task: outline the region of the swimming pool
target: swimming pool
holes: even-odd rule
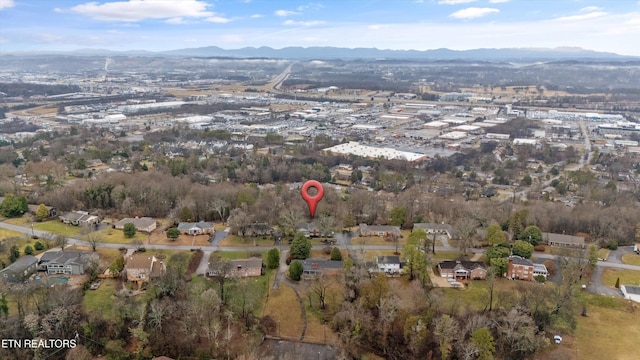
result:
[[[61,284],[66,283],[68,282],[70,278],[69,277],[61,276],[59,277],[49,277],[48,280],[50,284],[54,284],[57,283]]]

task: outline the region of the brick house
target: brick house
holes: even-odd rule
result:
[[[388,237],[395,236],[400,237],[401,235],[400,227],[398,226],[369,225],[365,224],[359,224],[359,232],[360,236],[367,237],[377,236],[378,237]]]
[[[486,279],[487,270],[482,262],[466,261],[443,261],[438,264],[438,269],[441,277],[450,278],[458,280],[462,280],[477,279],[482,280]]]
[[[303,269],[302,279],[306,280],[310,280],[315,279],[321,275],[326,276],[332,276],[337,275],[340,273],[343,264],[342,261],[335,261],[323,259],[318,259],[310,258],[302,261]]]
[[[508,259],[508,267],[506,277],[511,279],[515,279],[533,281],[538,276],[542,276],[546,279],[548,272],[545,265],[541,264],[535,264],[531,261],[518,256],[510,256]]]

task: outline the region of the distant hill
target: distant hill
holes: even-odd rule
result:
[[[80,56],[159,56],[182,57],[213,57],[236,58],[273,58],[296,59],[347,59],[422,60],[435,61],[439,60],[486,61],[557,61],[580,60],[609,61],[620,61],[639,60],[640,57],[626,56],[613,53],[596,51],[573,47],[543,48],[486,48],[467,50],[453,50],[445,48],[421,51],[417,50],[388,50],[373,48],[310,47],[288,47],[277,49],[266,47],[248,47],[237,49],[225,49],[215,46],[188,48],[158,52],[140,50],[122,51],[115,51],[103,49],[82,49],[64,52],[45,51],[15,52],[0,52],[0,54],[31,55],[46,55],[50,54]]]
[[[549,49],[543,48],[513,48],[493,49],[453,50],[444,48],[424,51],[412,50],[382,50],[374,48],[308,47],[287,47],[280,49],[275,49],[268,47],[253,48],[249,47],[238,49],[224,49],[214,46],[206,47],[181,49],[163,52],[165,55],[176,56],[223,57],[257,57],[303,59],[380,59],[445,60],[487,60],[491,61],[502,60],[550,61],[581,59],[606,60],[627,60],[638,59],[638,57],[624,56],[613,53],[592,51],[579,48],[565,47]]]

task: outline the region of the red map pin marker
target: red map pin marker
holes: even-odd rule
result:
[[[310,214],[312,218],[314,217],[316,208],[319,201],[323,198],[324,190],[322,186],[318,181],[314,180],[309,180],[303,184],[301,190],[301,194],[303,198],[307,203],[309,207]],[[308,194],[309,187],[313,187],[317,190],[317,194],[313,196]]]

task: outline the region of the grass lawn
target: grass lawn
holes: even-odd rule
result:
[[[299,339],[303,326],[301,311],[297,298],[293,290],[287,286],[282,285],[276,290],[270,290],[269,294],[269,298],[264,308],[264,316],[270,316],[277,324],[276,333],[271,335],[280,336],[288,338]]]
[[[3,239],[11,238],[22,237],[23,234],[15,231],[4,229],[0,229],[0,241],[5,240]]]
[[[636,285],[640,284],[640,271],[628,270],[616,269],[612,269],[608,268],[603,271],[602,279],[603,283],[609,286],[614,286],[619,276],[621,285],[625,284]]]
[[[385,245],[392,246],[396,244],[394,242],[383,237],[355,237],[351,239],[351,245]],[[400,250],[407,239],[398,239],[398,246]]]
[[[622,257],[622,262],[626,264],[640,266],[640,255],[629,253],[631,254],[624,254]]]
[[[121,281],[114,279],[104,279],[102,285],[96,290],[87,290],[83,297],[83,304],[84,308],[87,313],[100,313],[103,318],[113,320],[116,315],[113,310],[114,296],[117,281]]]
[[[440,251],[436,250],[435,254],[431,254],[432,259],[436,261],[451,260],[458,258],[461,254],[457,251]]]
[[[46,248],[39,251],[35,249],[34,244],[38,241],[46,245],[46,241],[41,239],[32,239],[26,236],[22,236],[18,237],[10,237],[4,239],[6,248],[5,252],[0,253],[0,261],[4,262],[5,264],[9,264],[9,248],[16,244],[20,251],[20,255],[24,257],[24,250],[27,245],[30,245],[34,251],[32,255],[36,255],[47,250]],[[11,238],[11,240],[6,240]]]
[[[609,258],[608,257],[610,252],[610,250],[605,248],[602,248],[598,250],[598,258],[605,259],[605,260]]]
[[[211,253],[210,262],[217,257],[227,260],[242,259],[250,258],[254,255],[258,255],[262,256],[264,252],[258,251],[252,251],[246,250],[248,251],[221,251]]]
[[[32,220],[31,216],[22,216],[24,217],[10,218],[9,218],[3,221],[3,222],[14,225],[23,226],[30,225],[32,221]]]
[[[217,231],[223,231],[228,227],[223,223],[214,223],[214,230]]]
[[[141,241],[144,245],[148,240],[148,236],[149,235],[137,232],[133,238],[126,238],[122,230],[114,229],[110,227],[95,232],[100,235],[101,239],[100,242],[104,243],[127,244],[132,244],[136,240]]]
[[[243,238],[237,235],[230,235],[220,241],[219,246],[223,246],[236,247],[245,246],[249,247],[256,246],[274,246],[274,240],[270,237],[249,237]]]
[[[81,231],[81,227],[65,224],[59,221],[53,221],[48,221],[40,223],[34,223],[34,229],[42,231],[46,231],[52,233],[71,237],[79,235]]]
[[[377,256],[391,256],[395,255],[393,250],[367,250],[365,251],[364,252],[364,257],[366,261],[374,261]],[[359,250],[355,250],[355,254],[360,255]]]
[[[637,359],[640,347],[637,341],[640,337],[640,323],[638,316],[640,309],[638,305],[623,304],[619,309],[597,306],[588,307],[588,317],[577,316],[578,320],[577,327],[575,331],[577,347],[576,354],[576,359],[611,359],[626,360]],[[619,299],[612,299],[621,303],[626,301]]]

